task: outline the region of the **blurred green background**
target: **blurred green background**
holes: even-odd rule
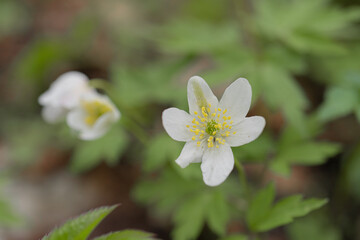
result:
[[[253,143],[233,149],[235,155],[244,165],[250,183],[256,190],[271,181],[275,181],[278,197],[298,193],[308,196],[325,197],[330,200],[326,207],[285,227],[279,228],[262,235],[263,239],[360,240],[360,11],[359,2],[354,0],[327,1],[323,0],[174,0],[170,1],[110,0],[94,1],[78,0],[50,1],[32,0],[0,0],[0,239],[19,240],[38,239],[68,218],[100,205],[120,203],[120,207],[102,223],[94,235],[126,228],[137,228],[156,233],[160,239],[217,239],[226,233],[244,232],[241,191],[234,175],[219,187],[210,189],[203,184],[198,163],[182,170],[174,162],[184,144],[174,141],[164,133],[161,123],[161,112],[171,106],[187,109],[186,92],[187,80],[194,75],[200,75],[207,81],[219,98],[227,85],[239,77],[247,77],[253,89],[252,107],[248,115],[260,115],[266,118],[267,124],[263,134]],[[123,118],[104,138],[90,142],[79,141],[65,124],[49,125],[42,120],[37,99],[60,74],[72,70],[82,71],[91,78],[107,79],[112,86],[111,99],[121,107]],[[142,129],[133,129],[132,121],[136,122]],[[219,213],[211,213],[210,209],[221,209]]]

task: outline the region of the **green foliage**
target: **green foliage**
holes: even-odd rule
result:
[[[292,48],[300,52],[320,54],[342,53],[346,50],[342,45],[334,40],[340,37],[349,27],[353,23],[359,19],[359,9],[356,8],[352,9],[344,10],[331,6],[327,0],[297,0],[293,1],[277,0],[275,1],[256,1],[255,4],[256,13],[254,21],[256,22],[259,32],[268,38],[283,42]]]
[[[156,136],[150,141],[149,145],[146,149],[145,156],[145,161],[143,164],[143,169],[148,172],[156,170],[163,166],[170,160],[172,161],[178,157],[180,153],[182,144],[177,143],[179,142],[172,141],[168,138],[170,137],[165,134],[161,134]]]
[[[181,69],[185,63],[184,61],[171,61],[167,62],[160,62],[143,67],[142,70],[129,68],[120,67],[116,64],[113,65],[111,78],[114,82],[114,91],[116,98],[114,101],[125,103],[129,106],[135,106],[142,105],[145,103],[162,102],[162,103],[178,101],[182,96],[181,100],[186,96],[184,91],[180,91],[179,87],[172,80],[172,76]],[[185,90],[185,83],[183,87]]]
[[[64,62],[72,60],[87,53],[89,45],[93,42],[89,41],[97,28],[97,25],[94,20],[85,15],[81,16],[73,23],[72,27],[67,34],[59,36],[43,36],[42,38],[34,39],[22,52],[19,59],[15,62],[13,71],[15,76],[15,79],[21,82],[25,82],[32,87],[31,84],[40,84],[45,78],[47,76],[60,66]]]
[[[76,148],[73,154],[71,163],[70,167],[72,171],[76,172],[80,172],[88,170],[94,167],[104,160],[110,165],[115,165],[122,155],[126,149],[128,144],[128,136],[120,126],[113,126],[106,135],[99,139],[92,141],[82,141]]]
[[[151,237],[154,235],[146,232],[135,230],[124,230],[122,231],[121,231],[110,233],[106,235],[101,236],[94,239],[95,240],[150,240],[155,239]]]
[[[4,199],[1,198],[0,201],[0,226],[5,226],[3,227],[10,226],[14,226],[18,225],[21,221],[20,216],[17,215],[13,210],[9,202]]]
[[[324,163],[328,158],[338,153],[341,149],[339,144],[327,142],[320,142],[311,140],[307,138],[302,137],[298,132],[291,128],[286,128],[283,133],[278,143],[277,148],[277,152],[275,157],[272,161],[270,166],[273,171],[280,174],[285,175],[289,175],[291,165],[316,165]],[[307,127],[312,134],[316,134],[317,130],[311,127]]]
[[[21,32],[27,28],[28,28],[30,19],[29,13],[25,6],[19,2],[17,1],[6,0],[2,0],[0,3],[0,37],[18,33]]]
[[[319,208],[328,202],[326,199],[319,199],[311,198],[313,199],[302,200],[302,196],[298,195],[290,196],[280,200],[274,206],[273,203],[275,195],[275,189],[273,184],[269,184],[266,188],[262,190],[256,195],[251,203],[246,217],[249,227],[252,231],[259,232],[267,231],[274,228],[287,224],[293,221],[294,218],[303,216],[314,210]]]
[[[8,143],[10,148],[9,157],[12,162],[21,166],[27,165],[31,163],[35,160],[41,157],[43,149],[47,144],[52,137],[51,131],[51,127],[46,125],[42,119],[36,119],[24,121],[18,119],[8,118],[13,120],[6,123],[0,128],[5,132],[5,137]],[[39,134],[40,131],[43,134]]]
[[[15,65],[16,70],[15,75],[16,75],[16,79],[29,82],[33,84],[35,83],[39,84],[49,73],[55,65],[59,63],[68,57],[66,46],[58,39],[53,39],[49,38],[47,39],[42,39],[36,40],[29,46],[27,50],[23,52],[23,55]]]
[[[232,235],[219,239],[222,240],[248,240],[248,237],[244,235],[238,234],[234,234],[236,235]]]
[[[238,40],[238,32],[234,24],[227,22],[223,24],[221,23],[214,24],[209,22],[201,21],[194,19],[182,19],[170,23],[164,26],[164,33],[160,36],[165,36],[158,40],[159,44],[164,51],[173,53],[184,54],[209,53],[227,48],[228,45],[235,45]]]
[[[360,144],[359,141],[344,159],[344,164],[342,170],[342,180],[344,185],[344,189],[346,190],[352,195],[359,201],[360,201],[360,189],[358,188],[360,181],[360,173],[359,175],[360,167]]]
[[[352,112],[358,112],[360,108],[360,93],[359,89],[339,87],[332,87],[327,90],[325,97],[325,101],[319,110],[318,115],[319,119],[323,121],[327,121],[344,116]],[[360,123],[360,115],[357,113],[358,120]]]
[[[173,233],[173,239],[179,240],[194,239],[199,235],[205,223],[207,223],[211,230],[220,235],[224,235],[226,230],[226,226],[230,218],[230,207],[225,197],[229,195],[224,193],[232,191],[232,195],[238,193],[232,185],[226,184],[220,188],[212,189],[205,187],[201,179],[187,179],[178,174],[174,170],[166,169],[159,179],[155,181],[143,181],[137,187],[134,192],[134,196],[138,201],[152,206],[153,211],[158,214],[160,213],[162,216],[169,215],[173,212],[173,219],[175,226]]]
[[[225,235],[226,225],[229,219],[230,214],[230,210],[224,197],[221,192],[214,192],[212,193],[201,193],[195,194],[187,199],[175,212],[174,218],[175,228],[173,232],[173,239],[177,240],[196,239],[200,233],[205,222],[208,222],[210,228],[219,235]]]
[[[305,217],[287,226],[287,231],[291,237],[292,240],[300,240],[304,239],[311,240],[342,240],[341,234],[335,226],[330,223],[330,219],[324,214],[312,214]]]
[[[243,162],[264,162],[267,158],[268,160],[269,154],[275,152],[276,147],[274,141],[269,133],[265,132],[263,132],[257,140],[237,148],[232,148],[235,157],[236,157]]]
[[[114,210],[116,206],[110,207],[102,207],[86,213],[74,219],[67,222],[62,226],[52,231],[49,235],[45,236],[42,240],[62,240],[66,239],[79,240],[85,240],[91,233],[98,224],[109,214]]]

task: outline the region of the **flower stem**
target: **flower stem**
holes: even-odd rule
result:
[[[246,175],[243,167],[237,158],[234,158],[235,162],[235,165],[237,169],[242,188],[246,199],[249,204],[250,197],[249,193],[248,186],[246,178]]]

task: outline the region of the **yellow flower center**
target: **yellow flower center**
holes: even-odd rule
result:
[[[85,119],[85,123],[90,126],[93,126],[99,117],[100,117],[104,114],[111,111],[113,109],[109,105],[103,102],[96,100],[88,102],[83,102],[82,104],[87,114],[86,118]]]
[[[233,122],[230,117],[227,113],[227,109],[215,108],[211,108],[211,104],[208,104],[208,107],[201,107],[201,114],[196,111],[194,113],[197,117],[192,120],[192,125],[186,125],[190,132],[194,133],[192,140],[197,142],[197,146],[201,146],[202,142],[205,141],[207,142],[207,146],[210,148],[214,147],[219,148],[219,146],[225,144],[225,138],[232,134],[236,134],[236,131],[231,132]]]

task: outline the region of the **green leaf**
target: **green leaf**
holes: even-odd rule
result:
[[[95,238],[94,240],[150,240],[155,239],[151,236],[153,236],[153,234],[137,230],[122,230],[124,231],[120,231],[111,233]]]
[[[114,82],[114,102],[118,101],[122,103],[126,103],[127,106],[142,106],[146,103],[152,103],[158,101],[162,104],[180,99],[182,102],[186,93],[186,84],[177,84],[173,81],[172,77],[176,74],[183,68],[184,64],[188,64],[188,62],[183,60],[177,61],[158,62],[150,64],[141,68],[127,68],[121,65],[115,64],[112,67],[112,79]]]
[[[344,47],[335,40],[342,37],[352,26],[359,18],[359,8],[347,8],[349,9],[338,8],[330,5],[330,1],[322,0],[297,0],[293,1],[277,0],[272,1],[255,1],[255,13],[254,20],[258,26],[257,30],[269,39],[279,41],[300,52],[304,52],[314,54],[333,54],[344,53]]]
[[[276,204],[262,221],[256,225],[256,231],[266,231],[274,228],[280,226],[287,224],[293,221],[294,218],[304,216],[310,212],[321,207],[327,203],[327,199],[309,199],[302,201],[302,195],[294,195],[296,196],[291,196],[281,200]]]
[[[274,200],[275,194],[275,187],[273,183],[272,183],[257,193],[251,202],[249,208],[247,212],[246,220],[248,224],[251,229],[255,229],[256,228],[256,224],[266,217],[266,215],[271,209],[272,204]]]
[[[238,234],[234,234],[236,235],[232,235],[219,239],[220,240],[248,240],[248,237],[244,235]]]
[[[17,79],[28,82],[32,84],[39,84],[54,66],[68,57],[69,54],[65,45],[58,39],[53,39],[49,38],[35,41],[28,46],[22,54],[20,59],[16,62],[14,71]]]
[[[332,218],[324,214],[318,214],[312,214],[296,221],[288,226],[287,227],[287,231],[292,240],[304,240],[302,239],[311,240],[342,240],[341,232],[337,226],[331,224]]]
[[[306,133],[305,118],[304,111],[308,103],[306,98],[301,88],[294,78],[292,77],[291,73],[279,66],[273,65],[272,63],[268,63],[261,66],[259,70],[261,75],[260,76],[263,91],[266,103],[273,109],[282,109],[286,117],[290,124],[297,128],[299,132]]]
[[[102,207],[86,213],[74,219],[67,222],[62,226],[52,231],[49,235],[45,236],[42,240],[62,240],[66,239],[77,240],[85,240],[99,223],[110,213],[117,207],[113,206],[111,207]]]
[[[275,145],[274,140],[269,133],[265,132],[263,132],[257,140],[245,145],[244,145],[240,147],[232,148],[234,155],[235,156],[239,159],[243,161],[250,162],[264,162],[267,158],[269,154],[275,151]]]
[[[80,172],[88,170],[94,167],[99,164],[104,158],[109,165],[114,165],[121,156],[121,155],[125,150],[128,143],[128,139],[126,134],[120,126],[115,126],[103,137],[93,141],[85,141],[81,142],[74,152],[71,163],[70,167],[72,171],[76,172]]]
[[[325,97],[325,102],[323,103],[318,111],[318,116],[321,121],[328,121],[345,115],[350,113],[355,110],[356,106],[360,103],[360,98],[358,92],[357,94],[357,89],[351,88],[336,87],[332,87],[327,90]]]
[[[230,22],[222,23],[211,23],[190,18],[191,19],[183,19],[171,22],[164,27],[161,39],[158,39],[159,45],[164,51],[168,52],[184,54],[205,53],[217,51],[225,48],[229,45],[235,45],[239,38],[237,29],[235,24]]]
[[[344,163],[342,171],[344,178],[344,184],[345,189],[359,201],[360,201],[360,188],[358,187],[360,183],[360,173],[359,175],[360,167],[360,143],[359,141],[344,159]]]
[[[182,147],[179,143],[171,140],[167,134],[162,134],[153,138],[146,149],[145,156],[145,161],[143,167],[145,171],[153,171],[161,167],[169,161],[175,161],[179,155]]]
[[[295,217],[299,217],[303,216],[327,203],[327,199],[312,199],[302,200],[302,195],[296,195],[285,198],[281,200],[271,207],[274,196],[273,197],[274,189],[271,185],[259,192],[251,203],[249,211],[247,217],[247,221],[251,230],[258,232],[268,231],[269,230],[292,222]]]
[[[144,204],[152,204],[152,210],[159,216],[167,216],[171,214],[176,208],[182,204],[187,197],[192,195],[202,190],[203,185],[202,179],[197,181],[192,179],[185,179],[174,170],[172,169],[166,168],[161,174],[159,178],[155,179],[146,179],[142,181],[137,185],[132,194],[137,201]]]
[[[227,224],[230,219],[230,209],[227,201],[222,192],[214,192],[212,199],[211,199],[207,208],[207,221],[211,230],[212,230],[219,235],[223,236],[226,232],[226,228]]]
[[[200,233],[204,224],[207,210],[208,210],[207,206],[208,201],[210,200],[208,195],[198,194],[193,197],[184,203],[176,212],[174,217],[175,227],[172,233],[174,240],[182,240],[195,239]]]
[[[307,142],[295,142],[280,149],[279,153],[278,153],[271,164],[271,169],[278,173],[285,175],[288,175],[290,171],[289,167],[293,164],[306,165],[317,165],[326,162],[327,158],[332,156],[336,154],[341,150],[341,146],[339,144],[324,142],[314,142],[311,141]]]
[[[0,226],[14,226],[20,223],[21,221],[20,217],[17,215],[15,213],[12,209],[12,207],[8,202],[3,199],[0,199]]]

